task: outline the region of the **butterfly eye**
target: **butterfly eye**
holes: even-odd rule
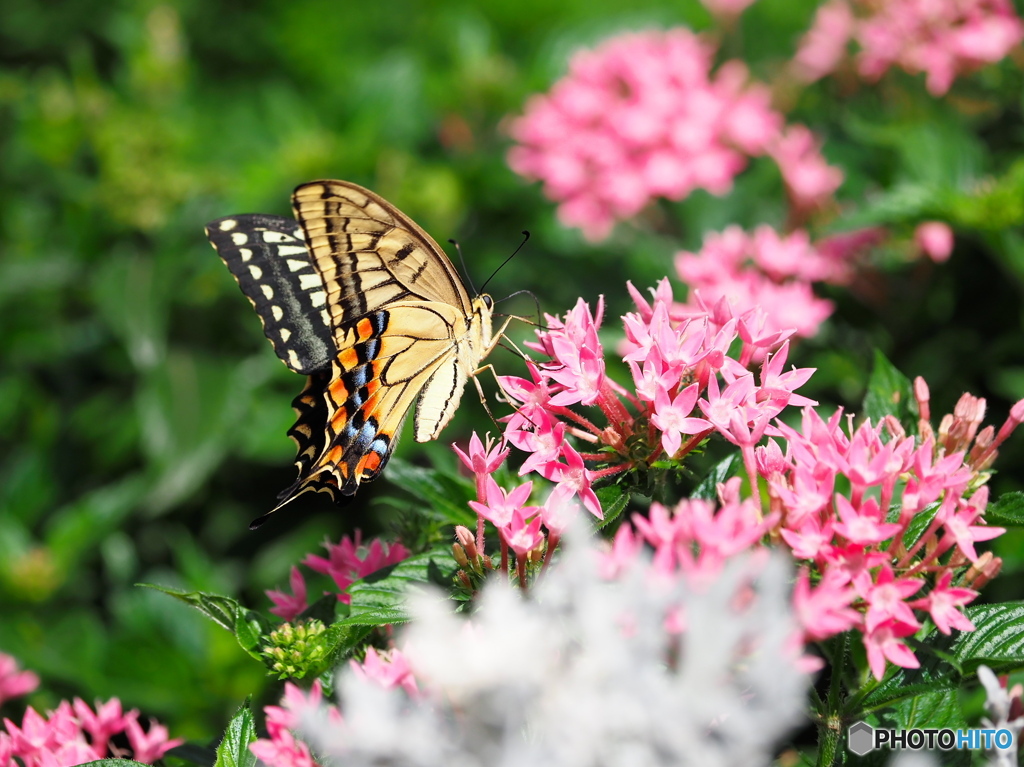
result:
[[[492,297],[487,294],[483,294],[481,298],[484,304],[487,309],[492,309],[494,304]]]

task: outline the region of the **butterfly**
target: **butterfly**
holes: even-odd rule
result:
[[[414,435],[420,443],[436,438],[455,413],[467,382],[502,335],[492,333],[492,298],[484,293],[472,299],[445,253],[422,228],[376,193],[348,181],[322,180],[299,185],[291,196],[295,219],[261,214],[222,217],[206,225],[206,235],[254,307],[276,354],[291,370],[308,376],[304,390],[292,401],[298,419],[288,433],[297,444],[298,479],[278,495],[277,510],[305,491],[325,492],[338,502],[378,476],[392,454],[403,423],[415,404]]]

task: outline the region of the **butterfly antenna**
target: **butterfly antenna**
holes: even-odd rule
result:
[[[469,282],[473,295],[479,294],[478,293],[473,285],[471,277],[466,265],[460,244],[456,239],[449,238],[448,242],[454,246],[459,256],[462,267],[462,270],[467,282]]]
[[[537,322],[528,324],[535,324],[535,326],[543,329],[547,329],[541,319],[541,311],[539,299],[532,291],[524,289],[515,292],[495,302],[495,304],[503,302],[519,295],[525,294],[531,296],[535,304],[537,312]],[[516,318],[526,322],[525,318]]]
[[[491,280],[523,247],[530,238],[530,232],[527,230],[523,230],[524,239],[512,254],[494,271],[481,288],[480,292],[486,289],[487,285]]]

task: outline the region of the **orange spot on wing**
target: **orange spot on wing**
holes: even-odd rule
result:
[[[370,320],[366,318],[362,318],[357,322],[356,331],[360,341],[364,341],[370,338],[374,335],[374,327]]]
[[[381,456],[375,452],[369,452],[361,459],[358,465],[357,470],[360,476],[364,476],[374,474],[380,469],[381,463]]]
[[[350,347],[341,351],[338,358],[338,361],[342,368],[349,370],[359,364],[358,354],[355,349]]]

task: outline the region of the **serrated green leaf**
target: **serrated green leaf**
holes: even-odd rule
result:
[[[188,591],[147,583],[137,583],[136,586],[153,589],[169,595],[195,608],[222,627],[234,633],[237,612],[241,609],[237,601],[229,597],[197,591]]]
[[[445,588],[449,587],[457,566],[449,550],[445,548],[424,553],[404,560],[389,570],[380,571],[352,584],[348,590],[351,599],[350,616],[336,623],[349,626],[374,626],[389,623],[400,623],[408,620],[405,604],[410,589],[432,584]]]
[[[952,654],[963,667],[973,673],[980,664],[988,665],[997,675],[1024,668],[1024,602],[1006,602],[968,607],[964,612],[976,627],[974,632],[961,632],[956,634],[951,649]]]
[[[874,355],[874,365],[863,403],[863,415],[876,424],[887,415],[895,416],[909,433],[917,433],[917,408],[911,381],[898,370],[877,348]]]
[[[214,767],[255,767],[256,758],[247,746],[257,740],[257,736],[253,714],[250,707],[250,702],[248,698],[232,719],[225,731],[223,738],[217,749],[217,757]]]
[[[1019,491],[1005,493],[988,505],[985,515],[986,522],[992,525],[1007,527],[1018,527],[1024,525],[1024,492]]]
[[[620,484],[612,484],[595,490],[604,515],[597,527],[602,528],[614,522],[626,508],[630,499],[630,493],[626,492]]]
[[[692,499],[707,500],[715,500],[717,496],[717,486],[727,480],[734,475],[742,464],[740,454],[732,453],[717,463],[694,490],[691,495]]]

